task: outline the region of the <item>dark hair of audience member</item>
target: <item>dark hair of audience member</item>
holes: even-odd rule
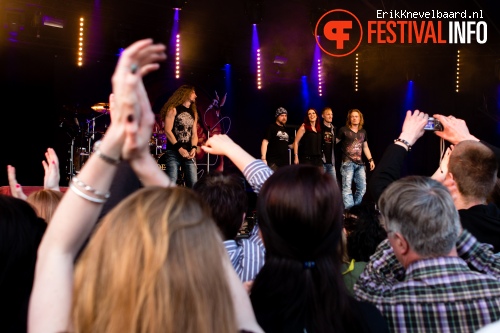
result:
[[[359,262],[362,261],[367,262],[372,254],[374,254],[377,247],[387,236],[387,234],[380,222],[380,214],[372,202],[368,204],[362,204],[354,206],[347,212],[344,221],[344,225],[347,235],[347,250],[349,258]]]
[[[33,208],[26,201],[8,196],[0,195],[0,295],[1,322],[2,332],[27,332],[27,316],[29,299],[32,287],[38,247],[46,228],[47,224],[37,216]]]
[[[210,215],[209,208],[194,191],[181,187],[164,188],[156,187],[147,187],[127,197],[104,217],[75,266],[72,313],[74,332],[195,332],[236,332],[235,316],[223,258],[227,256],[218,230]]]
[[[224,240],[228,240],[235,239],[243,221],[243,214],[248,210],[248,200],[244,185],[243,180],[234,174],[230,175],[224,175],[219,172],[214,172],[203,177],[195,184],[193,188],[209,206],[212,211],[212,216],[217,224],[222,233]]]
[[[27,202],[31,204],[34,209],[39,217],[45,220],[45,222],[49,223],[59,203],[63,196],[63,192],[46,189],[41,189],[43,190],[36,191],[30,194],[27,199]]]
[[[343,280],[341,267],[342,253],[341,239],[343,223],[343,206],[341,193],[333,178],[315,166],[301,165],[294,165],[278,169],[265,183],[260,192],[257,204],[257,211],[264,242],[266,246],[266,262],[254,282],[250,296],[258,322],[266,332],[351,332],[361,331],[361,325],[353,298],[349,297]]]

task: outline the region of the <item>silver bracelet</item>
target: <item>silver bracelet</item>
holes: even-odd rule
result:
[[[116,165],[117,165],[121,162],[120,161],[119,159],[115,159],[102,153],[100,150],[96,150],[95,153],[96,155],[104,161],[109,164]]]
[[[99,141],[96,141],[93,147],[93,150],[96,155],[104,161],[109,164],[113,165],[117,165],[120,163],[120,159],[119,158],[117,159],[111,157],[101,152],[99,148],[101,144],[101,140],[97,140]]]
[[[97,190],[86,184],[80,180],[75,176],[72,177],[72,182],[76,185],[85,190],[94,194],[95,195],[104,199],[108,199],[110,196],[110,192],[102,192]]]
[[[101,204],[101,203],[105,203],[106,201],[107,200],[103,199],[92,197],[86,194],[81,191],[72,183],[70,183],[69,187],[76,195],[88,201]]]

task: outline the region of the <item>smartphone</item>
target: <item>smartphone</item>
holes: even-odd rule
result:
[[[443,126],[442,125],[438,120],[433,118],[434,117],[429,117],[428,120],[427,124],[425,125],[424,130],[433,131],[441,131],[443,130]]]

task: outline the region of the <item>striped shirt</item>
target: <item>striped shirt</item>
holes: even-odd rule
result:
[[[480,243],[465,229],[457,242],[457,252],[460,257],[439,257],[420,260],[410,264],[405,271],[396,258],[388,240],[384,240],[379,246],[354,287],[356,299],[369,302],[377,306],[387,320],[391,332],[474,332],[483,326],[500,319],[500,258],[492,254],[490,245]]]
[[[258,225],[256,224],[250,234],[249,238],[245,239],[233,240],[228,240],[224,241],[224,245],[228,253],[231,262],[237,274],[243,282],[254,280],[264,263],[265,251],[262,241],[258,234]]]
[[[264,183],[273,173],[272,169],[271,169],[261,160],[254,160],[245,167],[243,171],[243,174],[251,186],[255,193],[259,193],[261,188]]]

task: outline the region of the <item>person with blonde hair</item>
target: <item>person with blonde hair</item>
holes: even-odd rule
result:
[[[73,324],[82,332],[92,332],[99,328],[98,323],[106,328],[106,332],[222,332],[233,333],[237,331],[230,289],[225,278],[225,263],[222,259],[226,254],[216,225],[210,217],[210,210],[193,191],[178,187],[168,188],[150,187],[141,190],[130,196],[113,209],[104,219],[76,265],[73,292]]]
[[[57,155],[54,149],[48,148],[45,154],[46,160],[42,160],[42,164],[44,169],[44,188],[33,192],[28,197],[24,192],[22,186],[17,182],[16,175],[16,171],[14,167],[10,165],[7,166],[7,170],[10,189],[12,196],[26,201],[33,207],[39,217],[49,223],[55,210],[62,198],[63,194],[60,190],[59,183],[60,179],[59,164]]]
[[[158,167],[148,148],[154,122],[154,117],[142,80],[143,75],[159,68],[158,61],[166,59],[165,46],[153,43],[150,38],[133,43],[122,53],[112,78],[113,92],[110,97],[111,123],[104,138],[80,172],[77,181],[73,182],[57,209],[40,246],[32,295],[30,301],[28,327],[30,332],[217,332],[235,332],[239,329],[255,332],[262,332],[255,319],[249,299],[222,246],[220,237],[206,207],[198,197],[187,189],[167,188],[175,185]],[[130,196],[108,213],[96,230],[75,266],[74,262],[81,248],[93,230],[103,204],[109,196],[109,189],[121,158],[126,160],[145,186],[157,186],[144,189]]]
[[[346,125],[340,129],[336,138],[336,143],[341,142],[342,158],[341,168],[342,182],[342,195],[345,209],[351,208],[352,206],[360,204],[366,191],[366,172],[364,163],[362,159],[362,151],[368,160],[371,172],[375,169],[375,164],[367,142],[367,133],[364,127],[364,117],[360,110],[356,109],[350,109],[347,115]],[[352,192],[352,186],[353,180],[356,187],[354,196]]]
[[[63,196],[63,192],[47,189],[43,189],[34,192],[29,195],[26,200],[35,210],[38,216],[46,221],[46,223],[49,223],[55,211]]]

